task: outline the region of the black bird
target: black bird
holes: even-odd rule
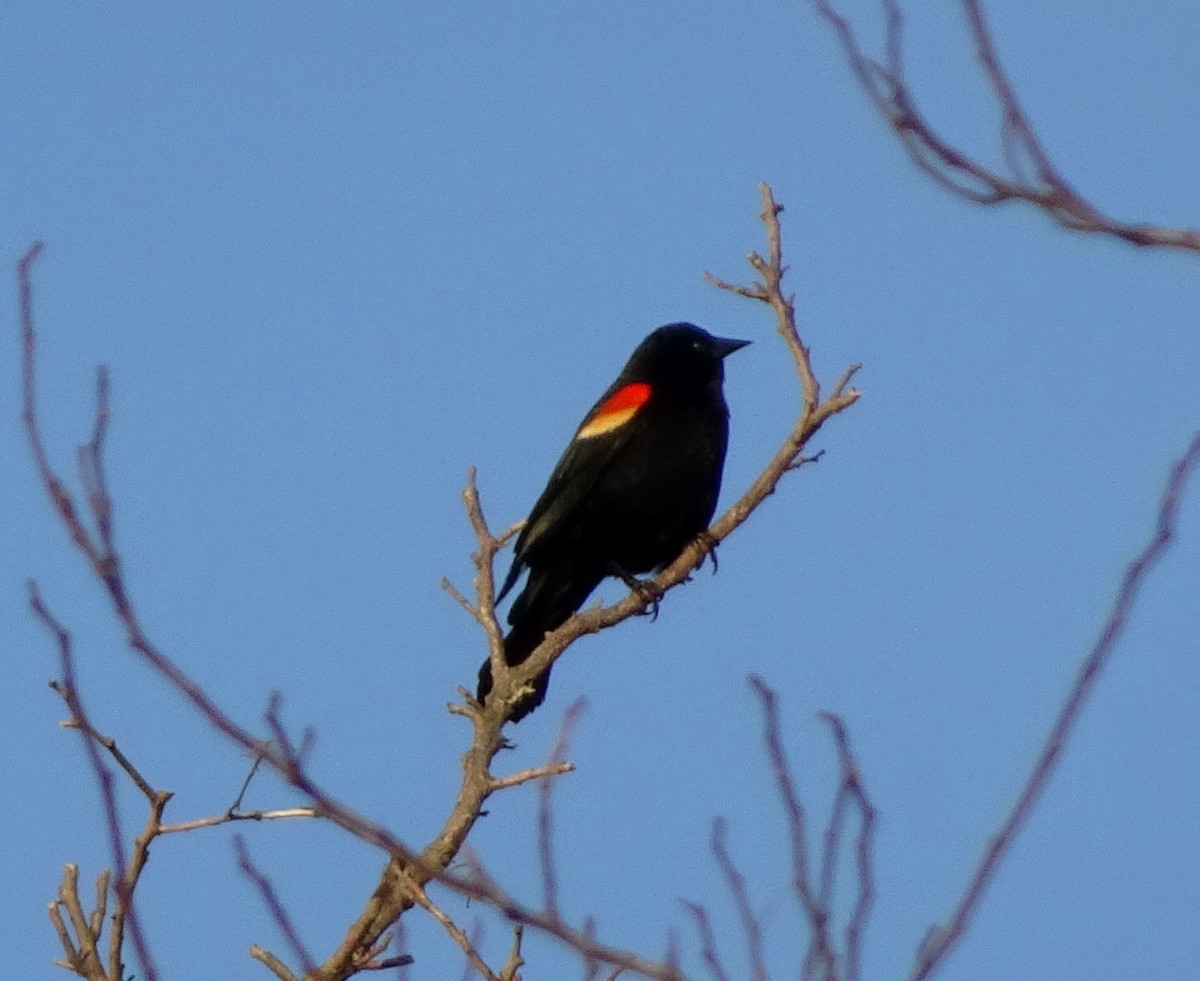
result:
[[[558,463],[517,540],[514,559],[496,601],[504,599],[524,568],[529,570],[527,583],[510,608],[504,655],[509,666],[523,663],[549,632],[578,610],[604,577],[614,575],[632,583],[632,576],[664,568],[708,526],[717,502],[728,439],[728,410],[723,393],[723,359],[750,342],[716,337],[689,323],[674,323],[655,330],[636,349],[617,378],[588,413]],[[533,693],[518,703],[510,720],[519,721],[545,700],[550,669],[533,680]],[[483,702],[493,686],[489,661],[479,671],[478,698]]]

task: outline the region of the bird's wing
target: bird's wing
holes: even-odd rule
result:
[[[514,563],[501,594],[511,587],[521,568],[552,542],[560,531],[571,526],[574,515],[585,505],[601,477],[621,454],[637,427],[637,416],[651,397],[651,386],[642,382],[627,382],[619,378],[598,401],[585,418],[553,471],[545,489],[534,506],[517,543]]]

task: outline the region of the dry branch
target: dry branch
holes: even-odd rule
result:
[[[100,968],[96,948],[103,925],[103,916],[95,917],[96,930],[73,914],[79,903],[70,899],[75,887],[60,891],[59,901],[71,912],[79,948],[85,955],[81,965],[100,975],[83,973],[84,977],[106,977],[112,981],[123,981],[125,975],[122,958],[124,933],[128,928],[144,977],[149,981],[156,981],[157,971],[141,928],[134,901],[134,891],[147,859],[154,828],[171,796],[169,791],[154,792],[118,749],[114,740],[101,736],[91,723],[77,686],[70,635],[47,608],[35,583],[29,583],[31,609],[55,636],[58,644],[62,682],[54,687],[67,704],[70,714],[67,726],[80,732],[91,769],[100,787],[110,847],[116,868],[116,902],[110,929],[107,974]],[[113,774],[100,755],[100,746],[109,748],[150,801],[150,812],[146,826],[135,840],[131,856],[127,860],[124,835],[117,808]],[[61,921],[54,921],[57,932]]]
[[[279,898],[270,879],[258,869],[251,858],[244,840],[241,835],[235,835],[234,840],[234,848],[237,855],[239,867],[243,873],[254,885],[259,892],[276,925],[287,941],[295,956],[302,966],[306,975],[311,974],[314,968],[314,962],[299,936],[285,907]],[[277,974],[276,965],[268,964]],[[282,981],[290,980],[280,975]]]
[[[242,820],[266,820],[316,816],[313,807],[247,812],[238,810],[250,778],[245,781],[234,804],[223,814],[172,825],[161,822],[165,809],[173,795],[169,790],[156,790],[119,746],[114,738],[98,732],[87,715],[77,685],[70,636],[49,611],[35,583],[30,583],[30,607],[58,639],[63,681],[50,681],[50,687],[62,698],[71,714],[62,726],[80,731],[86,741],[88,758],[100,784],[114,862],[117,870],[116,899],[109,935],[108,969],[103,968],[97,950],[104,926],[110,873],[105,869],[97,880],[97,904],[92,916],[84,918],[77,894],[77,867],[67,865],[58,898],[50,905],[49,914],[66,956],[64,965],[84,978],[123,981],[125,974],[122,960],[125,930],[129,928],[145,977],[153,979],[157,972],[146,948],[134,904],[134,893],[148,859],[153,840],[166,834],[187,832]],[[149,807],[146,823],[135,839],[127,860],[123,833],[117,813],[112,773],[103,762],[99,749],[110,755],[147,800]],[[74,934],[72,938],[61,915],[63,908],[68,912]]]
[[[1000,120],[997,139],[1008,173],[985,164],[941,135],[933,121],[917,108],[915,96],[906,79],[903,52],[903,18],[896,0],[879,0],[887,18],[883,61],[868,56],[849,20],[837,12],[830,0],[816,0],[815,10],[831,24],[840,41],[846,61],[880,118],[888,125],[915,166],[948,191],[968,201],[989,207],[1018,201],[1036,207],[1060,225],[1073,231],[1105,235],[1136,245],[1200,252],[1200,230],[1118,220],[1105,214],[1079,193],[1055,166],[1015,94],[1014,85],[1002,67],[979,0],[961,0],[982,73],[992,93]]]
[[[1174,463],[1159,502],[1155,529],[1148,543],[1127,567],[1115,599],[1098,638],[1079,668],[1075,681],[1056,718],[1023,787],[996,833],[991,837],[962,894],[945,925],[931,930],[920,950],[909,981],[923,981],[940,968],[954,947],[961,941],[974,914],[1003,859],[1038,802],[1059,761],[1084,706],[1108,662],[1128,622],[1132,609],[1147,577],[1167,549],[1174,536],[1181,499],[1188,482],[1200,463],[1200,432]]]
[[[552,771],[567,764],[565,758],[568,750],[573,729],[586,706],[586,701],[581,698],[575,700],[564,713],[558,732],[550,750],[544,770],[548,771],[547,776],[538,786],[538,816],[537,821],[539,861],[543,885],[544,908],[555,917],[559,916],[558,899],[558,878],[553,855],[552,795],[557,774]]]
[[[839,783],[823,838],[815,888],[809,855],[805,811],[795,787],[791,767],[784,752],[777,694],[760,678],[753,674],[748,681],[761,702],[765,749],[787,822],[791,856],[792,886],[809,934],[801,975],[804,981],[858,981],[861,974],[861,941],[873,900],[873,839],[875,811],[862,784],[861,775],[842,719],[830,713],[821,713],[831,729],[839,763]],[[844,947],[839,954],[832,933],[835,876],[852,812],[858,816],[858,829],[853,843],[856,878],[855,897],[846,921]]]
[[[859,768],[850,745],[848,733],[841,718],[831,713],[822,713],[822,717],[830,726],[838,754],[840,770],[839,787],[825,839],[821,888],[827,908],[832,899],[833,872],[841,846],[847,811],[851,803],[858,812],[859,824],[854,848],[857,882],[856,897],[845,929],[844,972],[845,981],[858,981],[861,975],[861,941],[874,899],[873,847],[876,812],[866,793]]]
[[[434,903],[423,888],[414,887],[411,894],[414,902],[428,913],[447,933],[463,952],[470,967],[487,981],[501,981],[500,976],[487,965],[478,951],[479,940],[471,936],[454,922],[452,918]]]
[[[102,369],[98,375],[96,415],[91,441],[79,450],[78,463],[92,529],[47,458],[37,417],[34,382],[35,350],[29,269],[41,246],[33,247],[20,265],[25,426],[39,476],[65,529],[101,585],[126,633],[128,646],[190,703],[218,731],[273,770],[310,800],[312,812],[386,852],[390,859],[376,889],[336,949],[306,973],[309,981],[338,981],[379,964],[380,939],[434,880],[503,912],[511,921],[543,931],[577,950],[586,961],[669,981],[681,978],[672,953],[661,963],[600,943],[591,934],[560,921],[551,888],[547,890],[548,909],[525,908],[489,879],[447,873],[492,792],[535,778],[548,779],[569,769],[565,761],[553,761],[538,772],[497,779],[489,765],[505,743],[500,731],[524,689],[578,637],[611,626],[642,611],[647,600],[640,589],[614,605],[572,616],[524,664],[510,668],[503,660],[503,637],[494,609],[494,558],[520,526],[493,535],[484,517],[472,470],[463,498],[476,537],[474,603],[459,594],[456,598],[484,628],[493,670],[494,694],[483,707],[469,697],[451,709],[472,723],[472,742],[462,759],[463,778],[456,799],[439,833],[420,851],[410,848],[385,828],[321,791],[304,765],[309,738],[292,741],[279,718],[277,696],[264,716],[271,739],[258,737],[227,714],[148,638],[128,592],[113,534],[113,505],[105,479],[103,452],[109,417],[109,377]],[[794,360],[802,391],[798,420],[757,479],[734,505],[650,583],[656,597],[683,583],[706,554],[746,520],[788,472],[808,460],[802,450],[826,421],[856,402],[860,394],[846,387],[858,366],[850,366],[824,400],[806,348],[796,330],[793,300],[780,291],[784,274],[778,206],[766,184],[761,186],[769,258],[751,252],[750,263],[762,280],[750,287],[719,286],[768,304],[775,313],[778,329]],[[282,978],[289,978],[288,969],[274,956],[258,947],[253,955]],[[160,810],[142,836],[163,833]],[[173,830],[221,823],[201,820]],[[113,832],[113,852],[118,855],[120,836]]]
[[[716,939],[707,910],[702,905],[685,901],[684,906],[692,916],[695,922],[701,938],[701,956],[714,981],[729,981],[729,977],[722,963],[716,947]]]
[[[710,841],[710,847],[725,880],[739,917],[745,937],[752,971],[752,981],[767,981],[768,975],[765,966],[765,954],[760,920],[754,913],[744,878],[729,853],[726,841],[728,829],[727,822],[721,818],[714,820]]]
[[[72,971],[87,981],[110,981],[104,968],[98,947],[107,907],[107,899],[111,873],[106,868],[98,878],[96,888],[96,904],[91,915],[84,912],[78,893],[78,867],[72,863],[64,867],[63,876],[56,899],[49,904],[48,913],[64,953],[64,959],[54,961],[57,965]],[[64,910],[72,924],[68,927],[62,916]]]

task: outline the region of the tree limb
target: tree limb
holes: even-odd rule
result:
[[[177,690],[216,730],[259,759],[310,800],[313,812],[385,851],[390,857],[377,888],[336,949],[307,974],[309,981],[339,981],[375,963],[379,939],[414,902],[414,895],[435,879],[462,894],[484,901],[513,920],[555,936],[590,960],[667,981],[680,977],[671,954],[662,964],[598,943],[595,938],[562,922],[554,909],[536,910],[520,906],[494,883],[447,873],[492,792],[524,781],[491,776],[490,763],[506,743],[500,732],[524,689],[576,639],[640,613],[647,601],[639,590],[613,605],[575,615],[549,636],[527,662],[511,668],[503,661],[503,635],[495,614],[493,558],[520,525],[493,536],[483,514],[472,470],[462,497],[476,537],[474,603],[462,602],[481,625],[487,638],[495,693],[483,707],[469,697],[451,708],[473,725],[472,743],[462,758],[463,777],[457,797],[439,833],[420,851],[410,848],[387,830],[322,791],[305,767],[305,739],[294,745],[278,717],[278,696],[273,697],[265,717],[272,739],[257,737],[225,713],[186,673],[148,638],[128,593],[114,539],[112,501],[106,484],[103,453],[108,421],[108,373],[98,373],[95,422],[91,442],[80,449],[78,463],[94,531],[89,529],[73,499],[48,462],[37,418],[34,382],[35,349],[29,268],[41,247],[39,243],[20,263],[25,425],[39,475],[55,509],[75,545],[103,587],[126,634],[128,646]],[[650,586],[658,596],[683,582],[714,546],[736,529],[775,488],[782,476],[803,461],[803,448],[827,420],[852,405],[860,394],[846,386],[858,366],[849,367],[824,401],[806,349],[796,329],[793,301],[780,290],[784,273],[778,206],[768,186],[761,185],[769,258],[752,253],[749,262],[762,281],[753,287],[729,288],[771,306],[801,382],[801,408],[795,425],[754,483],[714,525],[653,580]],[[265,964],[282,963],[261,949],[255,956]],[[540,776],[563,771],[551,764]]]
[[[1077,191],[1054,165],[1017,97],[1011,81],[1002,66],[979,0],[961,0],[980,67],[1001,116],[997,138],[1009,173],[987,166],[942,136],[928,117],[917,108],[915,97],[905,78],[903,55],[903,18],[896,0],[880,0],[886,19],[885,56],[882,62],[866,54],[851,23],[837,12],[830,0],[815,0],[815,11],[833,26],[850,69],[880,118],[889,126],[915,166],[948,191],[968,201],[989,207],[1019,201],[1037,208],[1061,226],[1074,231],[1109,236],[1137,246],[1200,252],[1200,229],[1166,227],[1120,220],[1106,215]],[[1032,163],[1032,176],[1025,171],[1025,161]]]
[[[989,840],[961,896],[945,925],[933,929],[922,945],[909,977],[910,981],[923,981],[939,968],[964,935],[972,917],[1003,860],[1035,807],[1060,761],[1067,742],[1086,703],[1126,627],[1135,602],[1151,570],[1161,558],[1174,537],[1180,502],[1189,480],[1200,464],[1200,433],[1196,434],[1186,451],[1174,463],[1159,502],[1155,530],[1145,547],[1129,564],[1097,641],[1081,664],[1075,680],[1043,744],[1024,786],[995,834]]]

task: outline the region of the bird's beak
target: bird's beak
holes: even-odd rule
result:
[[[723,359],[733,353],[751,343],[750,341],[737,339],[725,338],[714,338],[714,348],[719,357]]]

